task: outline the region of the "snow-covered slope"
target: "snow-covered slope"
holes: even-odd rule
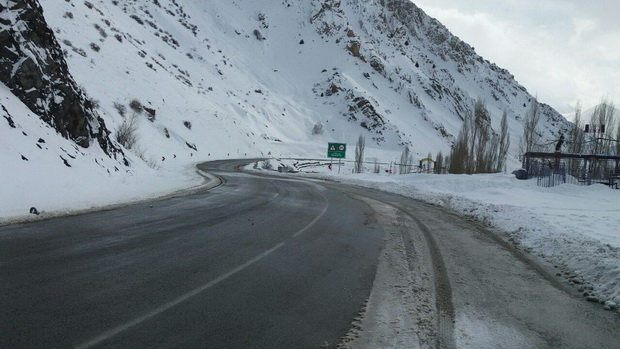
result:
[[[361,132],[375,139],[374,146],[397,151],[402,143],[410,143],[418,154],[446,150],[475,98],[483,98],[494,116],[493,123],[497,129],[502,110],[508,110],[514,146],[518,143],[522,117],[532,97],[505,71],[479,57],[471,47],[449,33],[447,29],[407,1],[356,0],[338,1],[216,1],[166,0],[152,1],[110,0],[61,2],[42,0],[46,16],[66,52],[71,72],[91,97],[99,101],[100,109],[112,131],[123,119],[113,103],[128,105],[133,98],[155,111],[153,118],[142,112],[139,144],[148,157],[157,158],[173,149],[178,152],[192,152],[188,144],[196,145],[199,154],[242,156],[246,153],[322,154],[326,140],[352,142]],[[546,105],[543,130],[549,137],[563,122],[562,117]],[[324,135],[312,135],[316,123],[323,124]],[[191,129],[184,126],[184,121],[191,123]]]
[[[152,169],[140,159],[130,154],[127,158],[131,166],[125,166],[124,161],[113,159],[95,142],[88,148],[81,148],[71,141],[59,136],[57,130],[41,120],[39,116],[30,111],[4,84],[0,84],[0,223],[6,223],[10,218],[20,219],[28,215],[32,217],[48,217],[54,214],[62,214],[72,210],[81,210],[151,197],[155,192],[160,195],[189,187],[200,182],[200,178],[192,168],[178,164],[157,170]],[[29,214],[32,206],[40,216]]]
[[[533,98],[509,73],[477,55],[474,49],[454,36],[443,26],[407,0],[281,0],[268,2],[245,0],[223,1],[175,0],[40,0],[46,20],[59,43],[68,66],[68,71],[114,139],[120,124],[135,117],[137,121],[137,143],[127,154],[132,163],[124,172],[139,177],[151,176],[153,172],[137,160],[163,171],[179,165],[215,158],[269,156],[324,156],[327,141],[340,141],[353,144],[361,133],[367,137],[367,155],[388,161],[394,159],[406,143],[421,157],[440,151],[447,152],[466,115],[477,98],[485,100],[492,115],[492,127],[498,130],[502,112],[507,110],[513,147],[511,155],[515,159],[524,114]],[[551,107],[542,104],[541,134],[550,140],[567,122]],[[1,155],[4,163],[12,161],[32,145],[29,140],[16,137]],[[46,160],[30,161],[31,171],[43,172],[56,153]],[[85,175],[74,168],[63,177],[68,183]],[[3,174],[8,182],[20,180],[21,172],[10,170]],[[20,106],[10,112],[14,120],[26,118]],[[11,92],[3,88],[1,98],[12,99]],[[0,129],[7,133],[7,123],[0,122]],[[118,167],[115,163],[105,167],[105,171]],[[92,160],[100,156],[89,152]],[[26,0],[9,0],[16,4]]]

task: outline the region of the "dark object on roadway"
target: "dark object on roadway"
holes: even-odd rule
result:
[[[511,173],[515,175],[517,179],[521,180],[525,180],[528,179],[528,174],[526,170],[524,169],[518,169],[514,171]]]
[[[31,207],[29,211],[32,214],[38,215],[40,214],[38,210],[34,207]]]

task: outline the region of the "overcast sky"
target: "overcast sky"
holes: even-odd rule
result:
[[[620,106],[620,0],[412,0],[431,16],[443,23],[450,31],[475,48],[478,54],[510,71],[516,79],[541,101],[549,104],[562,113],[571,112],[578,100],[586,110],[606,96]]]

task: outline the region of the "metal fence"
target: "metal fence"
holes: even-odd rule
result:
[[[448,173],[447,168],[443,167],[440,169],[433,166],[420,166],[419,164],[415,163],[402,164],[396,161],[384,162],[386,161],[362,161],[366,172],[375,173],[384,172],[394,174],[444,174]],[[296,160],[298,161],[294,164],[298,169],[332,165],[335,166],[355,163],[355,161],[343,159],[297,158],[283,158],[281,159]]]
[[[552,187],[569,182],[575,182],[571,180],[575,177],[568,175],[565,167],[553,169],[548,167],[539,169],[536,176],[537,180],[537,185],[541,187]]]
[[[618,189],[620,184],[620,176],[615,171],[608,168],[604,169],[596,169],[579,167],[567,166],[563,162],[559,167],[555,168],[545,164],[536,162],[531,164],[529,174],[530,178],[536,178],[538,187],[552,187],[566,183],[578,185],[604,184],[614,189]]]

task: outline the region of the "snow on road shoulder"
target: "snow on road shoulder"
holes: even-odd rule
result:
[[[0,224],[4,224],[27,221],[79,213],[139,202],[145,200],[161,198],[178,192],[200,187],[206,180],[196,172],[195,164],[187,165],[172,166],[163,170],[149,172],[143,171],[127,175],[117,176],[107,176],[87,171],[73,172],[71,176],[57,177],[52,181],[43,181],[37,178],[36,174],[24,176],[8,178],[14,184],[10,186],[2,186],[2,197],[11,198],[0,202]],[[28,213],[31,207],[37,208],[38,215]],[[1,176],[3,181],[7,178]]]
[[[456,348],[498,349],[497,338],[504,338],[501,348],[508,349],[533,348],[540,347],[544,343],[536,343],[535,338],[529,338],[525,335],[515,328],[502,325],[501,322],[490,321],[487,317],[480,318],[478,314],[473,310],[469,309],[468,311],[457,312],[455,340],[456,339]]]
[[[313,172],[312,176],[316,176],[396,193],[448,208],[460,214],[474,218],[504,232],[506,238],[527,251],[542,257],[558,267],[557,271],[585,295],[594,296],[601,301],[613,300],[617,306],[620,302],[620,191],[610,189],[603,185],[582,186],[567,184],[551,188],[539,188],[534,180],[521,181],[508,174],[450,175],[417,174],[407,175],[390,175],[383,170],[381,174],[352,174],[350,162],[341,167],[341,175],[335,174],[336,166],[330,171],[325,162],[314,162],[316,166],[302,168],[302,173]],[[271,161],[274,170],[281,164],[297,168],[303,163],[295,160]],[[259,163],[258,169],[264,167]]]

